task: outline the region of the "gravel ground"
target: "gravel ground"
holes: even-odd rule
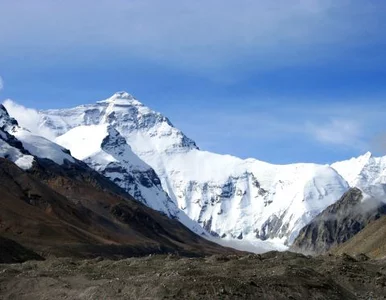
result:
[[[30,261],[20,264],[0,264],[0,299],[171,299],[375,299],[386,299],[386,260],[370,260],[365,256],[351,257],[346,255],[336,256],[320,256],[314,258],[288,252],[270,252],[262,255],[226,256],[217,255],[204,258],[188,258],[176,256],[151,256],[140,258],[131,258],[115,261],[99,258],[91,260],[77,260],[69,258],[51,259],[44,261]]]

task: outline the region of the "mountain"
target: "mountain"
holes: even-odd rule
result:
[[[9,125],[4,127],[22,143],[23,148],[33,155],[37,157],[49,159],[60,165],[71,164],[79,164],[82,160],[88,164],[103,175],[109,178],[115,183],[123,188],[137,200],[152,208],[164,213],[171,218],[177,218],[192,230],[199,234],[205,234],[205,231],[196,223],[187,217],[184,212],[180,211],[168,195],[162,188],[160,180],[152,168],[138,158],[132,151],[130,147],[114,128],[110,126],[86,126],[77,128],[63,136],[57,141],[51,141],[41,136],[32,133],[27,129],[20,126],[17,121],[9,116],[5,108],[2,105],[3,109],[2,122]],[[71,150],[79,160],[75,159],[67,148]],[[24,168],[31,168],[31,163]],[[24,155],[21,161],[25,161]],[[60,142],[64,147],[58,145]]]
[[[364,228],[367,230],[367,226],[373,222],[386,214],[386,197],[382,199],[369,197],[364,197],[362,191],[357,188],[351,188],[335,203],[330,206],[317,216],[307,225],[302,229],[291,247],[292,250],[315,254],[320,254],[326,252],[334,247],[340,245],[354,237]],[[386,184],[382,187],[386,190]]]
[[[113,182],[91,168],[86,164],[73,158],[67,150],[46,139],[32,134],[18,125],[16,121],[9,117],[5,109],[1,106],[1,156],[5,157],[0,159],[0,235],[5,242],[0,245],[0,252],[7,255],[14,250],[22,256],[18,258],[23,259],[23,253],[29,254],[23,245],[43,256],[56,255],[85,257],[96,256],[115,256],[142,255],[152,253],[179,253],[193,256],[218,253],[232,253],[236,252],[208,241],[194,233],[180,223],[142,204]],[[22,159],[26,160],[27,156],[29,164],[22,164],[23,169],[15,165]],[[8,133],[13,131],[21,140]]]
[[[305,164],[275,165],[252,159],[243,160],[229,155],[220,155],[200,150],[194,142],[173,126],[169,119],[145,106],[128,93],[120,92],[107,99],[93,104],[66,109],[39,111],[40,119],[38,127],[43,128],[55,137],[54,141],[71,150],[75,157],[83,160],[91,167],[110,178],[131,193],[134,188],[127,185],[127,174],[136,169],[143,171],[143,165],[139,168],[137,161],[125,158],[134,154],[158,174],[162,187],[177,208],[215,236],[229,239],[255,241],[262,240],[273,240],[281,243],[292,243],[301,228],[310,222],[315,216],[337,200],[349,189],[348,184],[334,169],[327,165]],[[147,204],[170,215],[171,202],[166,200],[160,190],[157,200],[158,204]],[[154,186],[153,192],[158,185],[150,178]],[[112,160],[115,164],[108,166]],[[144,195],[144,203],[148,201]],[[108,136],[108,142],[103,140]]]

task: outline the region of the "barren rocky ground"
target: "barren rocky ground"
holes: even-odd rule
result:
[[[138,258],[131,258],[115,261],[100,258],[89,260],[78,260],[70,258],[55,258],[44,261],[30,261],[20,264],[0,264],[0,299],[154,299],[386,299],[386,260],[370,260],[365,256],[350,257],[346,255],[310,257],[288,252],[282,253],[272,252],[261,255],[229,255],[216,255],[203,258],[191,258],[161,255]]]

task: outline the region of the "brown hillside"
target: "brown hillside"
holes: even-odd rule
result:
[[[156,253],[179,253],[185,255],[197,256],[218,253],[229,253],[234,251],[210,242],[198,236],[189,230],[176,220],[172,220],[153,210],[137,202],[112,183],[95,172],[82,165],[71,165],[64,167],[59,166],[47,161],[41,161],[28,173],[24,172],[11,162],[0,158],[0,234],[34,250],[43,255],[93,257],[97,256],[118,257]]]

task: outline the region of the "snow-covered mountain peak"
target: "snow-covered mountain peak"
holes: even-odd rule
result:
[[[379,184],[386,184],[386,156],[380,157],[374,157],[370,151],[365,154],[355,158],[355,157],[345,161],[337,162],[331,165],[352,187],[358,187],[363,189],[370,185]]]
[[[119,91],[121,92],[117,92],[109,98],[105,100],[100,101],[97,103],[107,103],[113,105],[133,106],[144,106],[143,104],[136,99],[135,98],[134,96],[130,94],[125,91]]]
[[[129,94],[125,92],[118,92],[111,97],[105,100],[96,102],[95,104],[84,105],[69,109],[57,109],[44,111],[40,111],[41,119],[38,126],[49,129],[57,138],[72,129],[79,126],[99,125],[106,124],[114,127],[126,140],[136,154],[150,152],[154,153],[159,152],[184,152],[193,149],[198,149],[194,141],[185,136],[183,132],[176,128],[165,116],[160,113],[155,111],[144,105]]]
[[[136,99],[132,95],[125,91],[118,91],[120,92],[116,92],[110,99],[123,99],[130,100],[134,100]]]

